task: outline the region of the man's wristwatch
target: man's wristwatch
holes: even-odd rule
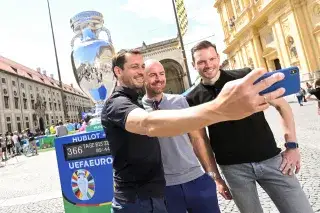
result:
[[[208,172],[207,174],[214,180],[221,179],[221,176],[219,175],[217,175],[213,172]]]
[[[286,142],[285,145],[286,148],[289,149],[294,149],[299,148],[299,147],[298,143],[294,142]]]

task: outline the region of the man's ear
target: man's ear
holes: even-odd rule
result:
[[[116,75],[117,79],[118,79],[121,74],[122,69],[120,67],[116,66],[114,68],[114,74]]]

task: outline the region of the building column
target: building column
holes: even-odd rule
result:
[[[242,59],[242,53],[240,48],[237,52],[237,56],[238,64],[237,62],[238,67],[236,68],[243,68],[244,67]]]
[[[261,44],[260,40],[259,35],[254,35],[254,36],[251,42],[252,42],[254,53],[254,57],[255,67],[258,67],[263,68],[261,67],[267,68],[267,66],[263,57]]]
[[[290,60],[289,57],[285,40],[281,26],[281,25],[278,19],[273,25],[272,27],[273,35],[276,41],[276,47],[278,56],[282,67],[287,67],[291,66]]]
[[[299,37],[295,41],[302,70],[303,74],[304,74],[318,70],[320,67],[320,63],[318,59],[319,57],[319,51],[315,51],[316,46],[312,32],[307,26],[312,22],[308,23],[309,20],[306,17],[308,13],[306,9],[304,9],[306,6],[306,2],[303,0],[293,4],[293,14],[290,18],[290,22],[292,23],[292,31]]]

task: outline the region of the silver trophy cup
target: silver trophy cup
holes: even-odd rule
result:
[[[102,108],[105,101],[110,95],[114,87],[116,80],[114,77],[112,69],[112,58],[115,53],[109,30],[103,26],[104,21],[101,13],[94,11],[87,11],[76,14],[73,18],[70,19],[70,24],[72,29],[76,35],[73,38],[71,42],[72,49],[71,60],[74,75],[79,86],[91,99],[96,104],[94,116],[98,119],[100,118]],[[99,38],[101,32],[105,32],[108,38],[104,39]],[[77,40],[81,41],[75,44]]]

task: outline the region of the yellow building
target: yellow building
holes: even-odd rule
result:
[[[270,71],[281,68],[296,66],[300,67],[301,81],[305,81],[320,77],[320,1],[312,0],[216,0],[214,6],[219,12],[224,32],[226,49],[223,51],[228,57],[230,68],[238,68],[247,66],[252,67],[265,67]]]

